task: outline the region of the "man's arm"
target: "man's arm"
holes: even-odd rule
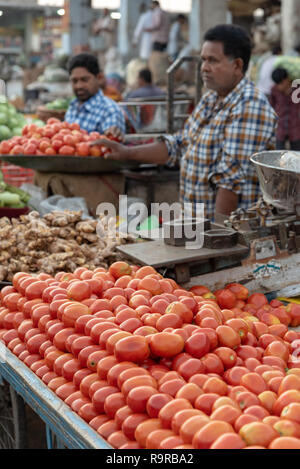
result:
[[[233,192],[223,188],[219,188],[217,192],[215,207],[215,219],[217,214],[229,215],[238,208],[238,200],[239,198],[237,194]]]
[[[158,165],[163,165],[167,162],[169,157],[168,152],[167,145],[163,142],[157,142],[145,145],[133,146],[126,146],[110,140],[104,139],[99,142],[99,146],[104,146],[110,149],[111,153],[107,154],[106,157],[108,159],[122,161],[136,161],[140,163],[148,163]]]

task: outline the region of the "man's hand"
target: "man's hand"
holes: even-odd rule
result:
[[[116,138],[121,141],[125,140],[124,139],[124,135],[122,131],[116,126],[113,126],[109,128],[104,132],[105,135],[110,136],[110,135]]]
[[[118,142],[103,138],[103,139],[97,141],[97,145],[101,146],[99,147],[104,147],[111,151],[110,153],[106,153],[104,156],[105,159],[124,161],[130,160],[130,147],[126,147],[126,146]]]

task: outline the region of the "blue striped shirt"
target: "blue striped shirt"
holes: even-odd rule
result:
[[[123,133],[125,133],[125,120],[123,112],[116,102],[105,96],[100,89],[95,95],[81,105],[77,99],[75,99],[71,102],[66,114],[65,119],[68,123],[78,123],[82,129],[90,133],[96,131],[102,134],[111,127],[115,126]]]

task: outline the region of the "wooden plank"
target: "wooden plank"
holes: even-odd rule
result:
[[[179,264],[184,264],[196,261],[203,261],[215,258],[234,256],[242,256],[247,254],[249,250],[247,247],[240,245],[230,248],[222,249],[209,249],[205,248],[197,249],[187,249],[183,247],[176,247],[165,244],[163,240],[156,240],[147,242],[121,246],[117,248],[120,252],[137,262],[143,265],[149,265],[155,267],[155,268],[173,266]]]

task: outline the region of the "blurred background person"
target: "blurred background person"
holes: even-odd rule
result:
[[[94,34],[99,34],[103,39],[104,45],[103,43],[104,49],[108,49],[116,45],[116,26],[115,21],[111,18],[109,10],[106,7],[103,11],[103,15],[96,21],[93,28]]]
[[[152,23],[152,19],[153,11],[143,2],[140,7],[140,16],[134,32],[133,39],[133,45],[139,45],[139,58],[147,62],[149,58],[152,51],[152,33],[145,30],[147,28],[151,27]]]
[[[274,83],[272,79],[272,71],[273,73],[275,63],[278,58],[278,56],[282,55],[282,50],[279,44],[272,47],[271,53],[264,61],[261,66],[258,77],[257,87],[268,97],[270,97],[272,87],[273,87]]]
[[[170,29],[167,52],[169,56],[172,61],[176,60],[180,51],[186,46],[188,41],[186,40],[187,33],[186,35],[187,30],[188,22],[186,18],[183,14],[179,14],[176,19],[173,23]]]
[[[162,52],[166,51],[168,45],[170,26],[170,18],[168,13],[162,10],[158,1],[151,1],[152,17],[152,22],[151,26],[144,29],[147,32],[151,32],[152,42],[152,51]]]
[[[275,85],[271,88],[270,102],[278,116],[279,120],[276,135],[276,146],[277,150],[282,150],[288,148],[288,145],[293,150],[300,151],[300,103],[296,103],[292,98],[292,94],[294,90],[292,87],[292,81],[286,69],[282,68],[276,68],[272,74],[272,78]]]
[[[125,98],[126,100],[140,98],[149,98],[165,96],[165,92],[160,88],[152,84],[152,72],[146,68],[139,71],[137,81],[136,89],[128,93]]]

